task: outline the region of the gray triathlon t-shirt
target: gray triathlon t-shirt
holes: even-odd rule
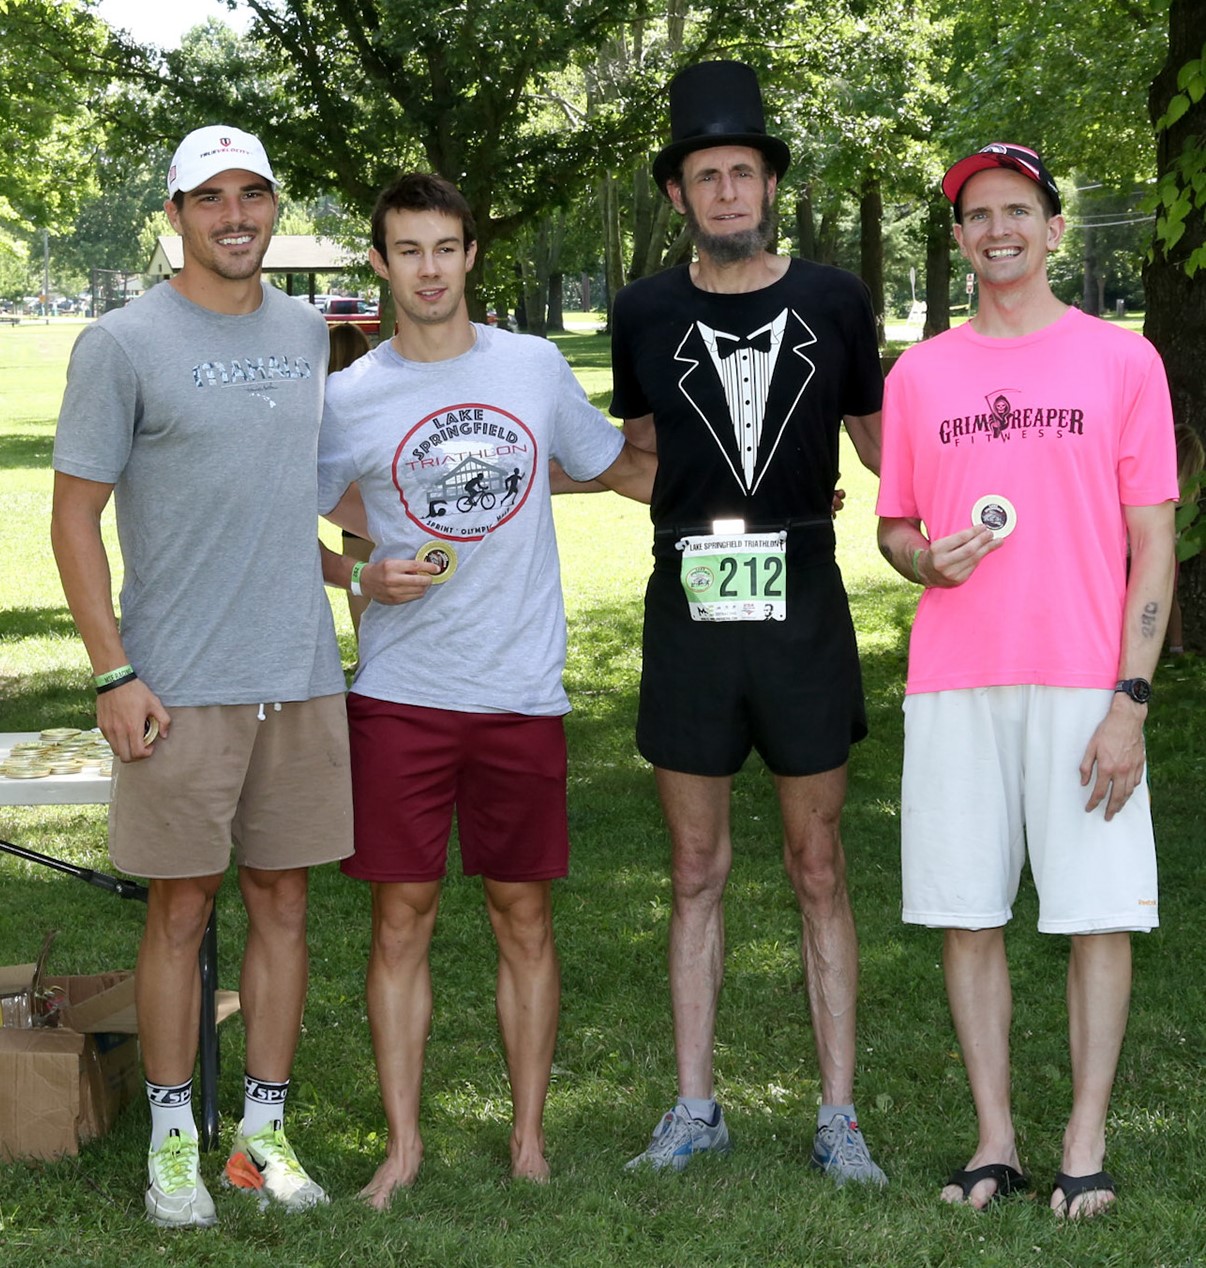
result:
[[[305,700],[342,691],[344,683],[317,547],[316,452],[328,353],[326,326],[318,313],[267,284],[257,312],[233,317],[199,307],[162,282],[134,304],[106,315],[82,332],[73,348],[54,449],[54,469],[74,477],[115,485],[117,526],[125,570],[120,600],[122,638],[132,666],[167,707]]]
[[[459,711],[501,711],[555,717],[570,710],[562,681],[566,645],[565,622],[547,465],[553,457],[577,480],[592,480],[617,460],[624,438],[589,402],[555,344],[475,324],[476,343],[461,357],[430,363],[406,361],[386,342],[330,379],[319,449],[319,502],[324,512],[332,508],[352,482],[359,482],[375,547],[373,558],[414,558],[422,548],[441,551],[449,566],[444,579],[418,600],[400,605],[370,604],[360,624],[360,666],[353,690],[386,701]]]

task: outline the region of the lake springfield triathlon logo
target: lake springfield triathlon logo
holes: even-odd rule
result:
[[[393,456],[393,481],[408,517],[427,532],[453,540],[479,540],[518,513],[532,488],[532,474],[540,457],[534,436],[521,420],[504,410],[486,404],[470,403],[448,406],[425,417],[406,434]]]
[[[1007,442],[1032,435],[1081,436],[1084,432],[1084,411],[1073,407],[1037,406],[1022,405],[1017,400],[1022,394],[1018,388],[1000,388],[985,394],[985,411],[942,419],[937,428],[940,444],[957,446],[978,440]]]

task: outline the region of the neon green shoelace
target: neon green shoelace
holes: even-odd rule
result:
[[[194,1142],[182,1136],[170,1137],[155,1154],[154,1166],[162,1189],[169,1193],[194,1185],[196,1146]]]

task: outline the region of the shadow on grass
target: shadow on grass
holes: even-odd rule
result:
[[[0,731],[37,731],[48,726],[73,726],[89,728],[95,725],[95,697],[85,673],[56,667],[51,669],[25,672],[0,672]],[[0,648],[29,639],[72,640],[76,637],[75,625],[67,608],[11,608],[5,612],[0,637]]]
[[[0,438],[0,469],[44,469],[50,466],[53,450],[53,435],[44,436],[3,434]]]
[[[560,349],[576,370],[598,369],[611,372],[611,353],[610,336],[603,334],[586,334],[574,332],[552,334],[551,339]]]
[[[5,610],[0,628],[0,645],[9,642],[14,643],[27,638],[75,638],[76,629],[68,608],[63,607],[14,607]]]

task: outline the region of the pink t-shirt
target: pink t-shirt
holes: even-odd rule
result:
[[[881,517],[920,518],[931,541],[972,525],[972,508],[984,495],[1003,495],[1016,509],[1016,529],[961,587],[927,589],[920,600],[910,642],[908,693],[1011,684],[1111,687],[1116,680],[1121,645],[1127,546],[1123,506],[1155,505],[1178,498],[1171,404],[1163,366],[1153,347],[1142,337],[1071,309],[1042,331],[1018,338],[987,338],[965,324],[905,351],[886,381],[883,423],[883,460],[877,512]]]

